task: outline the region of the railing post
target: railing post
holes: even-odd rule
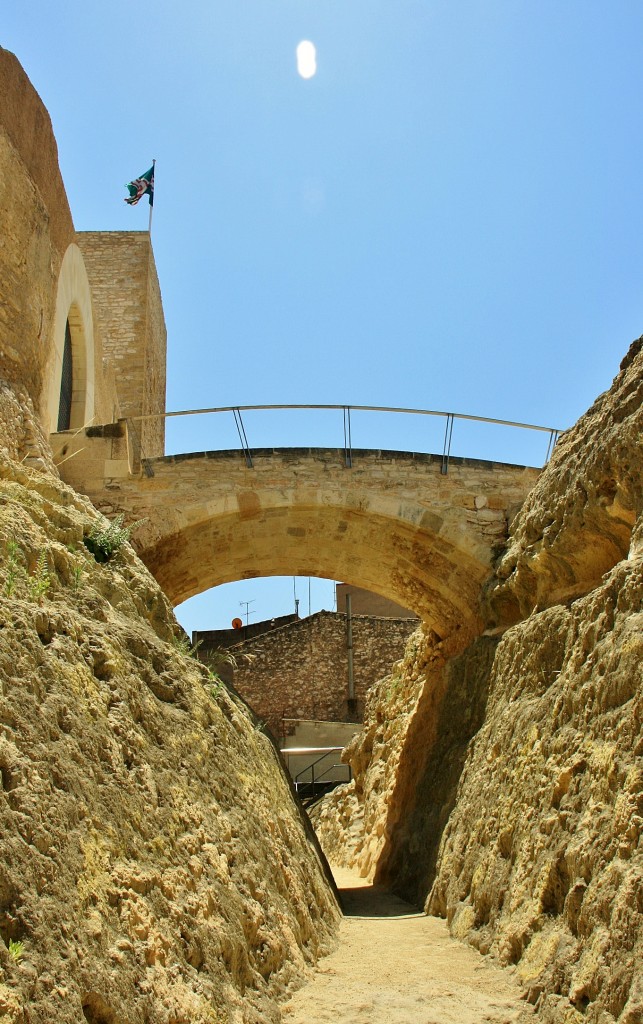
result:
[[[545,459],[545,465],[547,464],[552,454],[558,439],[559,434],[559,430],[552,429],[550,432],[549,442]]]
[[[448,471],[452,434],[453,430],[454,414],[448,413],[446,421],[445,435],[443,452],[441,470],[442,475],[446,475]]]
[[[248,444],[245,428],[242,419],[240,409],[236,406],[233,411],[235,422],[239,436],[241,445],[245,457],[247,468],[253,468],[252,456]]]
[[[352,468],[352,453],[351,434],[350,411],[350,407],[343,407],[344,429],[345,464],[347,468]]]

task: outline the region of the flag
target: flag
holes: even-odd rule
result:
[[[125,185],[131,195],[123,200],[130,205],[136,205],[143,195],[147,194],[149,198],[149,204],[153,207],[154,187],[154,165],[147,172]]]

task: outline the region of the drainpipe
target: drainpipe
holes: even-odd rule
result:
[[[355,699],[353,662],[353,645],[352,624],[351,601],[351,595],[346,593],[347,640],[348,658],[348,693],[349,709],[351,709]]]

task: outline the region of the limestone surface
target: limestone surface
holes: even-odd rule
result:
[[[275,750],[243,705],[181,649],[178,628],[165,596],[126,543],[109,562],[100,565],[82,542],[94,524],[107,524],[91,505],[53,477],[12,460],[8,441],[0,464],[0,784],[0,1021],[14,1023],[169,1024],[277,1021],[277,999],[299,983],[310,962],[331,947],[339,912],[311,834],[296,808]]]
[[[427,910],[447,917],[454,934],[498,955],[502,962],[516,964],[529,1001],[537,1005],[541,1020],[634,1023],[643,1020],[643,563],[640,558],[620,563],[593,593],[567,607],[556,605],[508,631],[499,645],[493,667],[485,723],[476,736],[460,784],[457,802],[443,837],[436,878],[427,902]]]
[[[363,727],[342,754],[342,759],[351,766],[353,779],[349,784],[338,787],[310,810],[310,816],[326,855],[333,864],[357,870],[363,878],[389,879],[385,867],[392,850],[399,845],[401,831],[407,828],[409,805],[413,800],[416,779],[436,728],[438,711],[444,696],[444,668],[458,640],[444,644],[428,627],[420,627],[409,640],[404,658],[394,666],[391,674],[378,682],[368,693]]]
[[[628,556],[633,540],[632,533],[643,510],[643,337],[633,343],[610,390],[601,395],[576,425],[559,439],[546,470],[535,484],[511,526],[509,541],[488,586],[482,609],[489,624],[505,626],[530,614],[533,610],[568,601],[589,592],[618,561]]]
[[[351,790],[337,791],[315,812],[320,835],[332,860],[356,866],[449,922],[452,933],[513,967],[539,1020],[552,1024],[639,1024],[643,1019],[643,467],[641,440],[643,420],[643,347],[640,339],[632,346],[613,385],[565,437],[511,525],[509,538],[482,602],[488,633],[421,665],[408,658],[401,669],[400,692],[409,692],[416,671],[416,689],[407,720],[391,698],[391,681],[382,681],[373,697],[364,732],[348,751],[356,776]],[[349,838],[343,843],[338,820]]]

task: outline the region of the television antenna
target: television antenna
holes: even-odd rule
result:
[[[239,601],[240,606],[245,606],[246,627],[248,626],[249,614],[249,606],[255,602],[255,599],[250,601]]]

